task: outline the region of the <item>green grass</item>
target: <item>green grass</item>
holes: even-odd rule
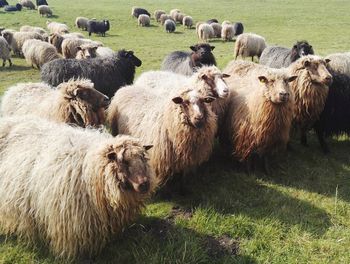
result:
[[[95,260],[100,263],[350,263],[350,142],[345,138],[329,140],[332,154],[328,156],[321,154],[316,138],[310,135],[310,147],[304,148],[294,141],[294,151],[274,160],[272,175],[267,176],[260,174],[248,176],[234,164],[223,157],[218,146],[212,159],[200,168],[195,179],[188,184],[193,193],[183,197],[175,197],[170,201],[155,199],[150,201],[142,217],[113,240]],[[108,0],[87,0],[83,1],[49,0],[50,5],[57,16],[54,20],[67,23],[73,30],[74,17],[81,16],[111,19],[111,29],[105,38],[92,36],[114,49],[130,48],[144,62],[136,74],[152,69],[158,69],[165,55],[174,50],[187,50],[189,46],[197,42],[194,30],[185,30],[179,25],[176,34],[168,34],[152,20],[152,28],[139,28],[130,14],[131,6],[136,5],[143,6],[153,13],[154,9],[165,9],[178,8],[193,16],[196,21],[212,18],[244,22],[245,32],[255,32],[264,36],[270,44],[278,44],[290,47],[296,40],[307,39],[318,54],[325,55],[333,52],[349,50],[350,37],[348,19],[349,1],[334,0],[330,1],[273,0],[227,1],[222,0],[210,1],[199,0],[193,1],[178,0],[171,3],[159,0],[122,1]],[[11,237],[0,236],[0,263],[60,263],[44,247],[27,245]],[[0,92],[16,82],[39,81],[39,71],[30,68],[23,59],[15,58],[13,68],[0,69]],[[26,10],[20,13],[4,14],[0,12],[0,25],[18,30],[21,25],[27,24],[45,27],[46,18],[42,18],[34,11]],[[223,68],[232,58],[233,42],[212,41],[219,67]],[[225,238],[231,242],[231,246],[220,245]]]

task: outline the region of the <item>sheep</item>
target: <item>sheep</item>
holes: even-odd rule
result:
[[[233,25],[225,24],[227,25],[222,26],[221,35],[223,41],[232,41],[234,36],[234,29]]]
[[[331,54],[325,57],[325,58],[330,60],[329,65],[330,68],[335,72],[343,74],[350,76],[350,52],[347,52],[343,53],[337,53]]]
[[[178,13],[182,12],[178,9],[172,9],[169,13],[169,14],[174,21],[176,21],[176,17],[177,13]]]
[[[75,21],[75,25],[76,27],[81,29],[85,31],[87,31],[87,26],[89,19],[85,17],[77,17]]]
[[[39,69],[44,64],[55,59],[57,59],[61,58],[56,49],[52,44],[39,40],[33,39],[29,39],[24,42],[22,49],[23,54],[28,64],[34,67],[34,65]]]
[[[254,57],[254,56],[258,56],[260,58],[261,54],[265,48],[266,47],[266,43],[264,38],[263,37],[253,33],[244,33],[240,35],[239,35],[236,40],[234,53],[234,57],[236,60],[239,55],[243,58],[248,57],[252,57],[252,62]]]
[[[182,13],[178,12],[180,13],[176,13],[175,20],[175,21],[180,23],[181,25],[183,23],[183,19],[186,15]]]
[[[136,18],[137,18],[141,15],[144,14],[149,16],[150,18],[151,16],[151,15],[146,9],[137,7],[132,7],[131,15]]]
[[[86,59],[93,58],[97,57],[97,53],[96,53],[98,46],[94,44],[90,43],[85,43],[87,44],[82,44],[82,45],[78,47],[78,51],[75,58],[78,59]]]
[[[198,37],[199,33],[199,27],[200,25],[206,23],[201,21],[200,21],[198,22],[197,22],[195,26],[196,30],[196,34]]]
[[[104,109],[108,106],[109,102],[108,97],[94,89],[94,85],[90,80],[84,79],[80,79],[74,80],[72,79],[67,82],[61,83],[56,90],[43,83],[21,83],[9,88],[5,93],[2,100],[1,109],[2,116],[23,115],[29,114],[57,122],[62,122],[70,124],[74,124],[82,127],[86,127],[90,126],[97,127],[104,124],[105,118]]]
[[[142,63],[133,53],[133,51],[120,50],[112,58],[94,58],[87,60],[65,59],[58,59],[45,64],[41,70],[41,79],[45,82],[53,86],[57,86],[59,84],[72,78],[89,78],[94,84],[96,89],[111,98],[118,89],[122,86],[132,84],[135,73],[135,67],[139,67]]]
[[[41,5],[39,6],[38,7],[38,12],[40,16],[45,16],[46,14],[46,17],[52,16],[52,11],[50,7],[46,5]]]
[[[65,24],[56,22],[52,22],[48,21],[46,23],[48,29],[50,33],[55,33],[62,34],[69,33],[69,27]]]
[[[21,0],[20,3],[23,7],[25,7],[29,9],[33,9],[31,10],[35,9],[35,7],[34,3],[30,0]]]
[[[112,48],[105,47],[98,47],[96,51],[96,56],[99,57],[104,58],[113,57],[115,53],[116,52],[111,49]]]
[[[272,46],[266,47],[262,53],[260,58],[259,63],[273,68],[280,68],[287,67],[293,62],[300,58],[300,57],[305,56],[310,54],[314,54],[312,46],[306,41],[298,41],[293,45],[292,49],[284,48],[286,47]]]
[[[48,4],[46,0],[36,0],[36,3],[37,7],[41,5],[47,5],[48,7]]]
[[[222,22],[221,26],[223,27],[225,25],[231,25],[232,23],[230,21],[226,20]]]
[[[140,16],[139,14],[138,21],[138,26],[143,26],[141,27],[150,26],[150,18],[149,16],[145,14],[141,14]]]
[[[182,22],[183,26],[189,28],[187,29],[191,29],[193,25],[193,18],[190,16],[184,16]]]
[[[154,12],[154,16],[157,22],[160,22],[160,17],[162,14],[166,14],[167,13],[163,10],[157,10]]]
[[[3,117],[0,121],[0,224],[4,232],[10,234],[15,234],[30,241],[34,241],[39,237],[55,256],[73,260],[81,258],[92,257],[99,253],[109,240],[133,222],[144,207],[144,202],[150,195],[154,188],[154,177],[147,161],[148,157],[147,151],[151,146],[143,146],[138,139],[125,135],[113,137],[109,134],[89,129],[76,128],[30,116]]]
[[[21,11],[22,9],[22,5],[18,3],[14,6],[8,5],[4,6],[4,11],[8,12]]]
[[[109,31],[110,27],[110,25],[109,20],[98,21],[94,20],[89,20],[87,24],[87,31],[89,32],[89,36],[91,36],[91,33],[101,34],[101,36],[105,36],[106,31]]]
[[[11,55],[11,49],[8,43],[4,37],[0,36],[0,57],[3,61],[3,67],[5,67],[6,61],[7,59],[9,62],[9,67],[12,66]]]
[[[5,6],[10,4],[5,0],[0,0],[0,7],[4,7]]]
[[[306,146],[307,144],[306,132],[311,129],[313,125],[319,118],[322,111],[323,111],[328,94],[329,86],[332,82],[332,76],[327,69],[326,66],[327,61],[318,56],[312,55],[308,55],[300,58],[289,66],[288,69],[292,75],[296,75],[297,79],[291,84],[291,87],[295,97],[295,110],[293,124],[296,128],[300,130],[301,140],[302,145]]]
[[[4,38],[6,39],[14,53],[18,55],[22,55],[22,47],[25,41],[31,39],[35,39],[44,41],[44,37],[41,35],[35,32],[17,32],[13,33],[5,30],[6,31],[2,33]]]
[[[64,40],[68,38],[80,39],[84,39],[84,35],[80,34],[82,33],[72,32],[74,33],[60,34],[56,33],[50,34],[48,42],[55,46],[58,52],[62,54],[62,45]],[[90,40],[85,40],[88,41]]]
[[[234,32],[234,36],[237,36],[243,33],[244,31],[244,27],[242,23],[241,22],[237,22],[233,24]]]
[[[62,42],[61,46],[62,50],[62,54],[64,58],[75,58],[79,50],[79,47],[84,44],[89,44],[97,46],[101,46],[101,44],[100,42],[96,42],[88,39],[72,38],[65,38]]]
[[[167,19],[164,24],[165,31],[168,33],[172,33],[175,32],[176,28],[176,24],[173,20],[169,19]]]
[[[214,37],[214,31],[212,27],[208,24],[203,23],[205,24],[200,24],[198,28],[198,33],[197,31],[198,37],[199,39],[205,42],[208,42],[209,39]]]
[[[206,21],[207,24],[218,23],[220,22],[216,19],[214,18],[212,19],[208,19],[210,20]]]
[[[21,26],[20,31],[21,32],[35,32],[42,35],[48,34],[47,33],[43,28],[39,27],[35,27],[27,25],[23,25],[25,26]]]
[[[137,87],[135,85],[122,87],[115,95],[110,105],[107,110],[107,122],[110,126],[112,131],[112,135],[119,133],[129,134],[139,138],[144,142],[148,142],[154,146],[150,153],[150,164],[155,173],[157,180],[157,185],[164,185],[170,177],[177,173],[193,169],[208,160],[212,151],[217,127],[215,115],[212,111],[208,104],[212,102],[214,98],[206,96],[191,88],[191,84],[180,89],[173,90],[167,95],[162,94],[160,95],[154,90],[150,90],[141,86]]]
[[[161,25],[164,25],[166,20],[170,19],[171,20],[175,22],[171,16],[166,14],[162,14],[160,17],[160,21]]]
[[[231,61],[223,71],[231,76],[226,79],[231,94],[228,100],[224,125],[220,127],[219,136],[221,144],[225,147],[229,147],[230,153],[241,162],[246,162],[248,173],[250,173],[256,156],[263,159],[265,173],[269,173],[268,160],[268,156],[286,149],[292,124],[294,109],[294,100],[290,85],[298,76],[292,75],[286,70],[278,69],[274,69],[254,63],[243,61]]]
[[[197,67],[201,67],[204,65],[216,65],[216,61],[212,51],[215,47],[208,44],[198,44],[189,47],[193,52],[175,51],[165,57],[162,63],[161,70],[167,71],[171,71],[185,75],[192,75]]]
[[[221,38],[221,36],[222,26],[218,23],[214,23],[216,22],[210,24],[210,25],[213,29],[214,33],[214,37],[217,38]]]

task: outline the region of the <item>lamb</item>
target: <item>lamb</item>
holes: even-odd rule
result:
[[[240,22],[236,22],[236,24],[235,22],[233,26],[234,30],[234,36],[237,36],[243,33],[244,31],[244,27],[242,23]]]
[[[264,38],[263,37],[253,33],[244,33],[240,35],[239,35],[236,40],[234,54],[235,60],[239,55],[243,58],[248,57],[252,57],[252,62],[253,60],[256,55],[259,59],[263,51],[266,47],[266,43]]]
[[[182,12],[178,9],[172,9],[169,13],[169,14],[174,21],[176,21],[176,17],[177,13],[178,13]]]
[[[212,51],[215,47],[208,44],[197,44],[193,46],[189,46],[192,52],[177,51],[173,52],[166,56],[162,63],[161,70],[170,71],[181,74],[190,76],[194,73],[197,67],[201,67],[204,65],[216,65],[216,61]]]
[[[301,57],[314,53],[312,46],[306,41],[298,41],[293,45],[292,49],[284,48],[285,47],[274,46],[266,47],[262,53],[260,58],[259,63],[273,68],[279,68],[288,67],[292,63]]]
[[[235,33],[233,25],[229,25],[227,24],[223,26],[222,25],[221,36],[223,41],[232,41],[235,35]]]
[[[87,26],[89,19],[85,17],[77,17],[75,21],[75,25],[76,27],[81,29],[85,31],[87,31]]]
[[[170,19],[171,20],[175,22],[171,16],[166,14],[162,14],[160,17],[160,21],[161,25],[164,25],[166,20]]]
[[[187,29],[191,29],[193,25],[193,18],[190,16],[184,16],[182,22],[183,26],[189,28]]]
[[[47,5],[48,7],[48,4],[46,0],[36,0],[36,3],[37,7],[41,5]]]
[[[160,17],[162,14],[166,14],[167,13],[163,10],[157,10],[154,12],[154,16],[157,22],[160,22]]]
[[[41,5],[39,6],[38,7],[38,12],[40,16],[45,16],[46,14],[46,17],[52,16],[52,11],[50,7],[46,5]]]
[[[218,23],[214,23],[216,22],[210,24],[210,25],[213,29],[214,35],[213,37],[217,38],[221,38],[221,36],[222,26]]]
[[[96,51],[96,56],[99,57],[104,58],[113,57],[115,55],[115,51],[110,48],[106,47],[98,47]]]
[[[110,126],[112,130],[112,134],[123,133],[132,135],[139,138],[144,142],[149,142],[155,146],[150,152],[150,164],[155,173],[157,180],[157,185],[162,185],[166,183],[168,179],[177,173],[180,173],[196,167],[208,160],[212,151],[217,127],[215,116],[208,104],[209,104],[215,99],[201,94],[197,91],[186,86],[181,89],[177,89],[166,96],[160,95],[154,90],[150,90],[143,87],[127,86],[120,89],[115,95],[107,111],[107,122]]]
[[[69,33],[69,27],[66,25],[62,23],[54,22],[47,21],[46,23],[47,27],[50,32],[51,33],[55,33],[62,34]]]
[[[301,142],[305,147],[307,144],[306,132],[311,129],[314,123],[319,119],[320,115],[324,108],[328,94],[330,84],[332,83],[332,76],[326,68],[327,61],[318,56],[312,55],[308,55],[300,58],[289,66],[288,69],[292,75],[296,75],[297,79],[291,84],[291,87],[295,97],[295,104],[296,106],[294,115],[293,124],[297,129],[300,129],[301,135]]]
[[[329,65],[330,69],[331,69],[335,72],[343,74],[350,76],[350,52],[346,52],[344,53],[337,53],[331,54],[325,57],[325,58],[330,60]]]
[[[109,240],[133,222],[144,207],[144,202],[150,195],[154,188],[154,176],[147,162],[149,146],[143,146],[138,139],[124,135],[113,137],[109,134],[87,129],[75,128],[62,124],[55,123],[31,116],[4,117],[0,121],[0,224],[4,232],[17,235],[32,241],[39,237],[47,245],[55,256],[67,259],[76,259],[86,257],[92,257],[101,251]]]
[[[35,7],[34,3],[30,0],[21,0],[20,3],[22,6],[32,10],[36,8]]]
[[[4,6],[4,11],[9,12],[21,11],[22,9],[22,5],[18,3],[14,6],[8,5]]]
[[[27,25],[23,25],[25,26],[21,26],[20,31],[21,32],[35,32],[42,35],[42,36],[48,33],[42,28],[40,27],[35,27]]]
[[[87,44],[82,44],[82,45],[78,47],[78,51],[76,55],[76,59],[86,59],[93,58],[97,57],[97,53],[96,53],[98,46],[94,44],[90,43],[85,43]]]
[[[137,7],[132,7],[131,15],[136,18],[137,18],[141,15],[144,14],[149,16],[150,18],[151,16],[151,15],[146,9]]]
[[[208,24],[202,23],[204,24],[200,24],[198,28],[198,38],[203,41],[206,42],[208,42],[209,39],[214,37],[214,31],[212,27]]]
[[[91,36],[91,33],[102,34],[100,35],[104,37],[106,32],[109,31],[110,27],[110,25],[109,20],[98,21],[94,20],[89,20],[87,24],[87,31],[89,32],[89,36]]]
[[[294,100],[290,85],[297,77],[289,74],[287,70],[269,68],[264,66],[244,61],[231,61],[223,71],[231,75],[226,80],[230,90],[231,94],[228,100],[226,117],[224,120],[224,124],[219,131],[220,142],[225,146],[229,146],[229,150],[235,158],[242,162],[246,162],[248,173],[250,173],[256,157],[264,159],[264,172],[269,173],[268,160],[269,156],[286,149],[292,124],[294,108]]]
[[[167,19],[164,24],[165,31],[168,33],[172,33],[175,32],[176,28],[176,24],[173,20],[169,19]]]
[[[141,14],[140,16],[139,14],[138,21],[138,26],[143,26],[141,27],[150,26],[150,18],[149,16],[145,14]]]
[[[90,44],[98,47],[102,45],[98,42],[93,41],[88,39],[70,38],[65,38],[62,42],[61,46],[62,48],[62,54],[64,58],[74,58],[76,57],[79,50],[79,47],[84,44]]]
[[[5,30],[2,34],[5,39],[6,39],[14,53],[18,55],[22,55],[22,47],[25,41],[31,39],[35,39],[44,41],[44,37],[41,35],[37,33],[33,32],[17,32],[13,33],[9,31]]]
[[[22,49],[22,51],[27,63],[33,67],[36,66],[40,70],[41,66],[50,61],[61,58],[56,49],[53,45],[43,41],[34,39],[29,39],[24,42]]]
[[[122,86],[132,84],[135,73],[135,67],[141,66],[141,61],[134,55],[133,51],[120,50],[111,58],[94,58],[87,60],[65,59],[58,59],[45,64],[44,65],[41,70],[41,79],[45,82],[53,86],[57,86],[59,84],[72,78],[88,78],[93,82],[96,89],[111,98],[112,98],[115,92]]]
[[[0,57],[3,61],[3,67],[5,67],[6,61],[7,59],[9,62],[9,67],[12,66],[11,55],[11,49],[8,43],[4,37],[0,36]]]

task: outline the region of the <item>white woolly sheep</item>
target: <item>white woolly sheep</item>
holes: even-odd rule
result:
[[[234,36],[234,29],[233,25],[229,24],[224,24],[226,25],[222,26],[221,35],[223,41],[229,41],[233,40]]]
[[[59,85],[56,90],[44,83],[21,83],[9,88],[5,93],[2,100],[1,109],[2,116],[22,115],[26,115],[30,114],[57,122],[62,122],[77,125],[83,127],[93,126],[97,127],[104,124],[105,118],[104,111],[110,101],[106,96],[94,89],[93,83],[87,79],[72,80]]]
[[[97,57],[106,58],[110,58],[114,56],[115,55],[115,51],[108,47],[98,47],[96,51]]]
[[[45,16],[46,14],[46,17],[52,16],[53,13],[52,12],[51,8],[49,6],[45,5],[41,5],[39,6],[38,7],[38,12],[40,16]]]
[[[176,21],[176,17],[177,13],[178,13],[182,12],[178,9],[172,9],[169,13],[169,14],[174,21]]]
[[[149,197],[154,187],[154,178],[147,162],[148,156],[146,151],[150,146],[143,146],[138,139],[124,135],[113,137],[110,134],[88,129],[75,128],[31,116],[4,117],[0,121],[0,225],[5,233],[14,234],[32,241],[36,238],[41,238],[56,256],[71,259],[91,257],[99,253],[109,240],[133,222],[143,208],[145,199]]]
[[[200,24],[198,28],[198,38],[203,41],[206,42],[208,42],[209,39],[214,37],[214,31],[212,27],[208,24],[205,23],[201,24]]]
[[[7,59],[9,62],[9,66],[12,66],[11,55],[11,49],[8,43],[4,37],[0,36],[0,57],[3,61],[3,68],[5,65]]]
[[[19,3],[24,7],[28,8],[29,9],[33,9],[31,10],[35,9],[35,7],[34,3],[30,0],[21,0]]]
[[[58,52],[62,54],[62,44],[64,40],[64,39],[71,38],[77,38],[84,39],[84,36],[80,33],[72,33],[64,34],[52,33],[54,34],[50,34],[48,42],[55,46]]]
[[[79,47],[84,44],[92,44],[98,47],[103,45],[99,42],[96,42],[88,39],[70,38],[65,38],[62,43],[62,54],[64,58],[75,58],[79,50]]]
[[[56,22],[52,22],[48,21],[46,23],[48,30],[49,28],[50,33],[55,33],[62,34],[69,33],[69,27],[65,24]]]
[[[347,52],[343,53],[337,53],[331,54],[325,57],[325,59],[329,59],[330,60],[328,64],[331,69],[336,72],[350,76],[350,52]]]
[[[55,59],[61,58],[56,49],[52,44],[39,40],[33,39],[29,39],[24,42],[22,49],[22,51],[27,63],[33,67],[35,66],[39,69],[44,64]]]
[[[98,47],[96,44],[90,43],[87,43],[83,44],[78,47],[78,51],[75,58],[78,59],[85,59],[94,58],[98,55],[97,54],[96,52]]]
[[[243,58],[248,57],[252,57],[252,62],[254,58],[254,56],[260,57],[261,54],[266,47],[266,43],[264,38],[263,37],[253,33],[244,33],[240,35],[239,35],[236,40],[234,53],[234,57],[236,60],[239,55]]]
[[[149,16],[145,14],[141,14],[140,16],[139,14],[138,21],[138,26],[147,27],[145,26],[150,26],[150,18]]]
[[[213,29],[214,33],[214,37],[217,38],[221,38],[221,35],[222,27],[219,23],[213,22],[215,23],[211,23],[210,25]]]
[[[170,19],[171,20],[175,22],[175,21],[170,15],[166,14],[162,14],[160,17],[160,21],[161,25],[164,25],[166,20]]]
[[[47,33],[44,29],[40,27],[37,27],[26,25],[22,26],[21,25],[20,32],[34,32],[38,33],[42,35],[47,34]]]
[[[232,22],[231,22],[227,20],[226,20],[222,22],[221,26],[223,27],[225,25],[232,25]]]
[[[191,29],[193,25],[193,18],[190,16],[184,16],[182,22],[183,26],[189,28],[187,29]]]
[[[75,25],[76,27],[81,29],[87,31],[87,26],[89,19],[85,17],[77,17],[75,21]]]
[[[14,32],[16,33],[9,32],[5,30],[2,34],[5,39],[6,39],[14,53],[18,55],[22,55],[22,47],[25,41],[31,39],[35,39],[44,41],[45,40],[43,36],[35,32]]]
[[[160,22],[160,17],[162,14],[166,14],[167,13],[163,10],[156,10],[154,13],[155,20],[158,22]]]

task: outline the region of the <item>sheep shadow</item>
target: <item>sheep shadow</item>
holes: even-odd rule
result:
[[[55,19],[61,17],[58,15],[52,14],[54,15],[52,15],[49,17],[47,18],[54,18]]]
[[[2,67],[0,67],[0,72],[4,72],[19,71],[26,71],[31,69],[33,68],[29,66],[15,65],[14,64],[11,66],[9,68],[7,64],[5,67],[0,66]]]
[[[177,31],[175,31],[171,33],[175,34],[184,34],[184,32]]]

